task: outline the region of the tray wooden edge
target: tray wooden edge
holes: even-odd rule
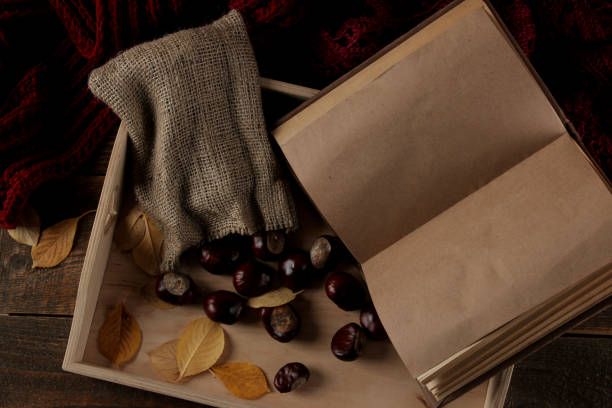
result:
[[[108,260],[112,243],[112,238],[119,206],[127,146],[127,130],[122,122],[119,128],[111,156],[96,213],[81,273],[71,328],[62,367],[65,371],[73,371],[73,365],[82,361],[87,340]]]

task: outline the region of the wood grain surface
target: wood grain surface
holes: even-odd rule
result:
[[[580,338],[562,337],[516,365],[514,371],[505,406],[507,408],[523,408],[570,407],[574,408],[599,407],[612,407],[612,338]]]
[[[2,255],[0,259],[0,314],[30,314],[53,315],[72,315],[83,261],[93,221],[93,213],[83,218],[79,223],[72,251],[68,258],[54,268],[38,268],[32,269],[32,261],[30,253],[30,247],[13,241],[5,230],[0,230],[0,251]]]
[[[83,407],[90,406],[112,408],[159,408],[163,407],[182,408],[202,407],[202,405],[130,388],[119,385],[61,371],[61,365],[69,333],[71,319],[63,317],[6,316],[0,316],[0,403],[1,408],[55,407]]]

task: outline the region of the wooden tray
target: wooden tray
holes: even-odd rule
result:
[[[288,395],[274,391],[255,401],[241,400],[230,394],[219,380],[212,378],[211,373],[203,373],[185,383],[175,384],[165,383],[155,372],[146,353],[167,341],[177,338],[189,322],[205,315],[200,305],[178,307],[168,310],[157,310],[138,294],[138,289],[151,279],[134,264],[129,253],[119,253],[114,246],[112,238],[122,195],[127,143],[127,132],[121,124],[113,149],[83,267],[69,340],[63,365],[64,370],[117,383],[211,405],[227,407],[368,407],[375,406],[412,408],[425,406],[418,396],[416,386],[389,341],[367,343],[363,357],[353,362],[340,362],[331,353],[329,344],[332,336],[338,328],[349,322],[358,322],[358,312],[343,312],[327,298],[320,283],[305,291],[294,303],[302,318],[302,328],[297,338],[285,344],[273,340],[260,325],[255,311],[250,311],[245,320],[231,326],[223,325],[230,344],[221,362],[248,361],[262,368],[270,384],[278,368],[289,362],[300,361],[311,369],[311,379],[307,386]],[[97,345],[98,331],[109,309],[124,299],[128,308],[135,316],[143,332],[142,346],[134,359],[120,368],[115,368],[99,353]],[[451,403],[448,407],[502,407],[511,372],[506,371]],[[298,195],[298,207],[302,229],[291,238],[295,245],[306,247],[319,234],[329,229],[304,198]],[[195,258],[187,258],[184,268],[204,290],[232,289],[231,277],[209,274],[200,267]]]

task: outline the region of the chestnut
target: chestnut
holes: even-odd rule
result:
[[[281,231],[268,231],[255,234],[251,237],[251,249],[254,256],[259,259],[265,261],[272,261],[277,259],[280,254],[285,250],[285,233]]]
[[[279,369],[274,378],[274,387],[281,393],[286,393],[294,390],[304,385],[309,379],[310,373],[307,367],[301,363],[297,362],[293,362],[287,364]]]
[[[363,305],[366,299],[366,294],[362,283],[355,277],[345,272],[333,272],[327,279],[325,285],[325,290],[328,297],[338,306],[343,310],[350,311],[360,309]]]
[[[349,323],[338,330],[334,335],[332,339],[331,346],[332,353],[339,359],[343,361],[352,361],[358,358],[361,354],[366,338],[363,330],[357,323]]]
[[[158,298],[168,303],[175,305],[181,305],[194,303],[197,299],[199,291],[192,279],[188,275],[177,272],[167,272],[158,276],[155,285],[156,294]]]
[[[218,290],[210,293],[205,297],[203,307],[206,314],[212,321],[230,325],[235,323],[238,321],[244,310],[246,305],[246,300],[237,294],[226,290]]]
[[[209,272],[215,274],[231,274],[239,263],[246,258],[247,249],[245,246],[244,237],[237,235],[232,235],[225,238],[209,242],[202,245],[200,249],[200,264]]]
[[[301,322],[300,317],[292,306],[288,304],[280,305],[282,306],[262,308],[260,312],[260,318],[266,330],[271,337],[276,340],[283,343],[288,342],[294,338],[299,331]]]
[[[272,268],[267,265],[254,260],[246,260],[237,267],[233,274],[233,283],[234,287],[239,294],[248,297],[258,296],[268,291],[270,287],[274,271]]]
[[[367,336],[372,339],[377,340],[383,340],[387,338],[387,334],[377,313],[373,305],[368,305],[361,311],[360,316],[360,322],[365,331]]]
[[[305,251],[299,250],[293,250],[286,253],[279,261],[278,268],[282,284],[286,287],[294,291],[297,291],[305,288],[310,283],[311,277],[310,257]]]
[[[311,263],[314,269],[318,270],[335,266],[342,258],[351,258],[349,252],[339,238],[331,235],[322,235],[315,240],[312,245],[309,254]]]

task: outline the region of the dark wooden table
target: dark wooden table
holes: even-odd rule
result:
[[[89,215],[80,223],[73,250],[69,258],[53,269],[32,269],[29,247],[14,242],[3,229],[0,234],[0,408],[47,407],[195,407],[200,405],[64,372],[61,367],[70,327],[81,269],[93,221],[93,215]],[[552,343],[516,366],[506,404],[507,407],[612,407],[612,308],[604,312]],[[112,144],[110,139],[80,171],[69,179],[47,185],[33,197],[33,206],[40,212],[44,227],[65,218],[78,215],[87,210],[96,208]]]

